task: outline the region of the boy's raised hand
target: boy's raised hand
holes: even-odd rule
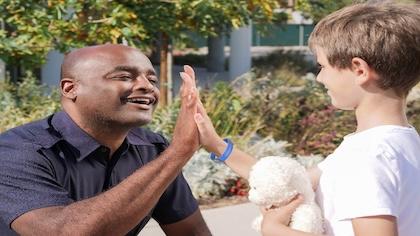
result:
[[[199,131],[200,143],[207,151],[212,152],[218,153],[219,148],[217,147],[224,147],[222,148],[223,150],[226,145],[222,139],[217,133],[201,101],[198,98],[197,107],[197,112],[194,117],[196,123]]]

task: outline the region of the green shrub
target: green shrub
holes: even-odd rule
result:
[[[257,77],[261,77],[268,73],[277,74],[276,71],[286,69],[297,76],[302,76],[309,72],[316,73],[317,69],[316,64],[305,60],[305,56],[302,52],[298,51],[286,50],[277,50],[265,56],[253,58],[252,63],[254,68],[257,68]]]
[[[261,128],[262,122],[261,114],[254,113],[246,108],[247,101],[242,97],[227,84],[219,81],[211,90],[202,90],[200,93],[201,100],[206,110],[209,111],[209,116],[213,122],[215,128],[220,136],[233,138],[238,145],[242,145],[248,142],[251,136],[255,134],[257,130]],[[156,110],[152,122],[149,126],[153,131],[161,132],[166,136],[170,138],[172,134],[175,125],[180,104],[178,97],[174,103],[164,108],[160,107]]]
[[[265,76],[257,77],[258,73],[251,73],[236,80],[233,85],[245,97],[247,101],[245,109],[255,114],[261,115],[263,122],[262,128],[257,131],[262,136],[272,136],[277,140],[285,140],[290,143],[289,150],[291,153],[303,155],[316,154],[326,155],[333,151],[340,142],[344,135],[354,130],[355,124],[353,116],[348,112],[337,111],[330,106],[329,98],[325,93],[324,88],[315,81],[313,74],[301,77],[285,68],[280,68],[271,73],[267,73]]]
[[[407,105],[407,114],[409,122],[412,125],[418,130],[416,131],[420,131],[420,84],[419,84],[415,87],[414,87],[409,95]]]
[[[36,78],[30,73],[28,72],[21,82],[16,85],[10,83],[6,81],[0,81],[0,133],[6,130],[35,120],[43,118],[59,110],[60,108],[59,94],[56,90],[52,90],[45,86],[38,84]]]

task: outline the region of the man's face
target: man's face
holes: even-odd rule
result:
[[[88,59],[77,63],[77,97],[75,102],[77,109],[81,115],[82,119],[89,123],[94,122],[95,125],[115,125],[127,127],[133,127],[146,124],[151,121],[153,112],[158,102],[159,98],[158,79],[151,63],[148,58],[137,50],[119,45],[106,45],[101,47],[88,56]]]

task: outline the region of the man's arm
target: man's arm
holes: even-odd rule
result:
[[[172,224],[164,225],[160,225],[165,234],[169,236],[189,235],[193,236],[194,235],[207,236],[211,235],[211,233],[208,228],[201,214],[199,209],[198,209],[190,216],[178,222]]]
[[[115,187],[97,196],[70,204],[66,206],[49,207],[33,210],[25,213],[14,220],[11,226],[13,230],[22,235],[123,235],[130,231],[135,225],[149,213],[167,187],[176,177],[198,147],[198,132],[193,117],[196,111],[197,94],[193,75],[183,78],[184,82],[181,88],[181,109],[174,132],[174,140],[171,144],[158,158],[139,169]]]

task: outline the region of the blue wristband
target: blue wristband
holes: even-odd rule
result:
[[[233,144],[231,140],[226,138],[224,140],[227,144],[227,146],[223,153],[220,157],[217,157],[215,153],[210,153],[210,158],[214,161],[221,162],[225,162],[229,157],[233,150]]]

